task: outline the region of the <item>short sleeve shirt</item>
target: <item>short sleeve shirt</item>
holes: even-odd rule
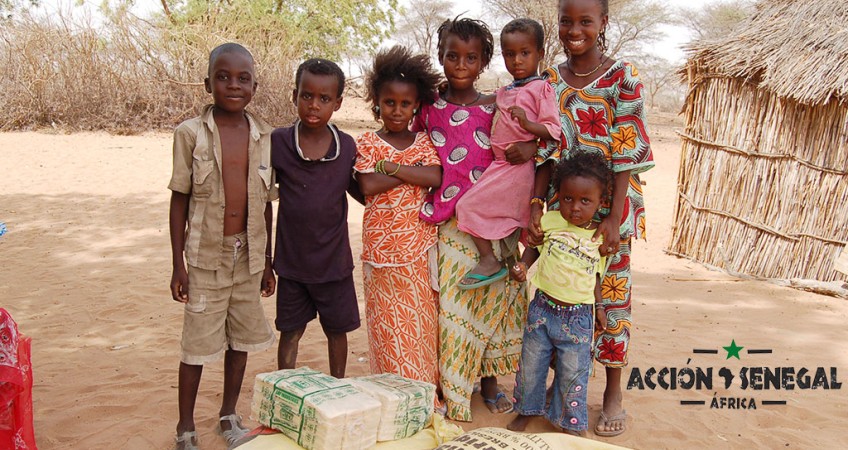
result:
[[[348,204],[346,193],[352,181],[353,167],[356,156],[356,145],[352,137],[330,125],[334,138],[325,156],[319,160],[306,159],[295,144],[295,126],[276,129],[271,135],[272,161],[280,191],[274,264],[275,271],[281,277],[304,283],[320,283],[339,280],[352,275],[353,261],[349,239],[347,216]]]
[[[375,266],[403,266],[412,263],[436,243],[437,231],[436,226],[419,219],[419,211],[423,203],[427,188],[404,183],[383,193],[367,196],[363,221],[363,247],[362,260]],[[402,165],[417,166],[438,166],[440,162],[438,154],[427,134],[423,132],[417,133],[413,144],[404,149],[397,149],[373,132],[366,132],[357,138],[357,159],[354,170],[360,173],[373,173],[377,162],[382,159]]]
[[[219,267],[223,238],[225,201],[221,164],[222,158],[220,137],[213,115],[213,105],[206,105],[200,116],[181,123],[174,132],[173,149],[173,172],[168,188],[172,191],[190,195],[187,232],[184,252],[187,263],[191,266],[213,271]],[[271,166],[270,141],[271,127],[246,112],[250,130],[248,149],[247,210],[247,228],[249,271],[253,274],[264,270],[267,235],[264,214],[266,203],[277,198],[277,190],[273,184],[273,170]]]
[[[496,108],[494,103],[486,105],[464,106],[450,103],[438,96],[434,104],[422,106],[411,127],[412,131],[423,131],[427,132],[440,157],[443,172],[441,185],[426,196],[420,215],[421,219],[429,223],[440,224],[454,217],[456,204],[463,195],[471,189],[494,159],[490,143],[490,135]]]
[[[654,167],[654,163],[648,134],[643,92],[644,88],[635,65],[622,61],[616,61],[604,74],[582,89],[573,88],[562,77],[557,67],[551,67],[544,72],[548,82],[554,89],[562,127],[562,138],[558,145],[551,144],[537,154],[537,163],[548,161],[556,162],[574,151],[587,151],[601,153],[609,163],[613,172],[631,171],[631,181],[628,187],[620,230],[622,238],[633,236],[640,238],[645,238],[645,210],[639,174]],[[547,196],[549,209],[558,209],[555,187],[551,185]],[[609,215],[609,204],[603,204],[598,215],[598,219]]]
[[[541,225],[544,235],[536,272],[531,281],[538,288],[558,300],[574,304],[586,304],[594,302],[594,290],[596,283],[596,274],[604,275],[606,261],[598,252],[603,239],[594,242],[590,241],[596,230],[582,229],[570,223],[563,218],[559,211],[551,211],[542,216]]]

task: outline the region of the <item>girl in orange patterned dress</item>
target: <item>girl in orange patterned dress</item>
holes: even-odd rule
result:
[[[416,133],[409,130],[409,124],[422,103],[432,103],[439,75],[433,70],[427,55],[413,55],[405,48],[397,46],[377,54],[373,67],[366,77],[368,96],[375,116],[383,125],[379,131],[363,133],[357,140],[357,160],[354,167],[361,190],[366,199],[363,227],[363,251],[362,255],[371,369],[373,373],[392,373],[438,385],[437,353],[438,331],[438,294],[433,285],[430,273],[430,253],[435,250],[437,227],[419,219],[419,212],[428,189],[441,185],[440,160],[437,151],[425,132]]]

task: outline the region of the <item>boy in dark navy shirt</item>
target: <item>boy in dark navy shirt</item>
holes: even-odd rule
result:
[[[278,351],[278,368],[283,369],[295,368],[299,343],[307,324],[317,316],[328,339],[329,364],[331,376],[344,378],[348,346],[346,334],[360,327],[360,318],[352,274],[353,262],[348,233],[346,191],[361,202],[362,196],[352,175],[356,151],[354,139],[327,122],[341,106],[345,77],[338,65],[325,59],[311,59],[302,63],[297,70],[293,100],[296,105],[298,117],[293,126],[275,130],[272,134],[272,164],[276,171],[280,194],[274,264],[278,278],[276,329],[281,333]]]

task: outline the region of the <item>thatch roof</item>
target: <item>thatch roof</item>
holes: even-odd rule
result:
[[[690,68],[694,64],[699,75],[739,78],[749,80],[783,98],[791,99],[804,104],[823,104],[835,99],[841,102],[848,102],[848,0],[760,0],[754,14],[727,36],[719,39],[697,41],[687,46]]]

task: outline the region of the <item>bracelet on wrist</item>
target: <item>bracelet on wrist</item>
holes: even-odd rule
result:
[[[399,171],[401,167],[401,165],[396,163],[396,168],[393,172],[389,173],[385,173],[387,174],[385,175],[392,176],[396,175]]]
[[[382,160],[378,160],[375,166],[375,173],[384,174],[386,173],[384,169],[384,166],[385,160],[381,159]]]
[[[540,206],[544,206],[545,202],[543,198],[541,197],[533,197],[530,201],[530,205],[539,204]]]

